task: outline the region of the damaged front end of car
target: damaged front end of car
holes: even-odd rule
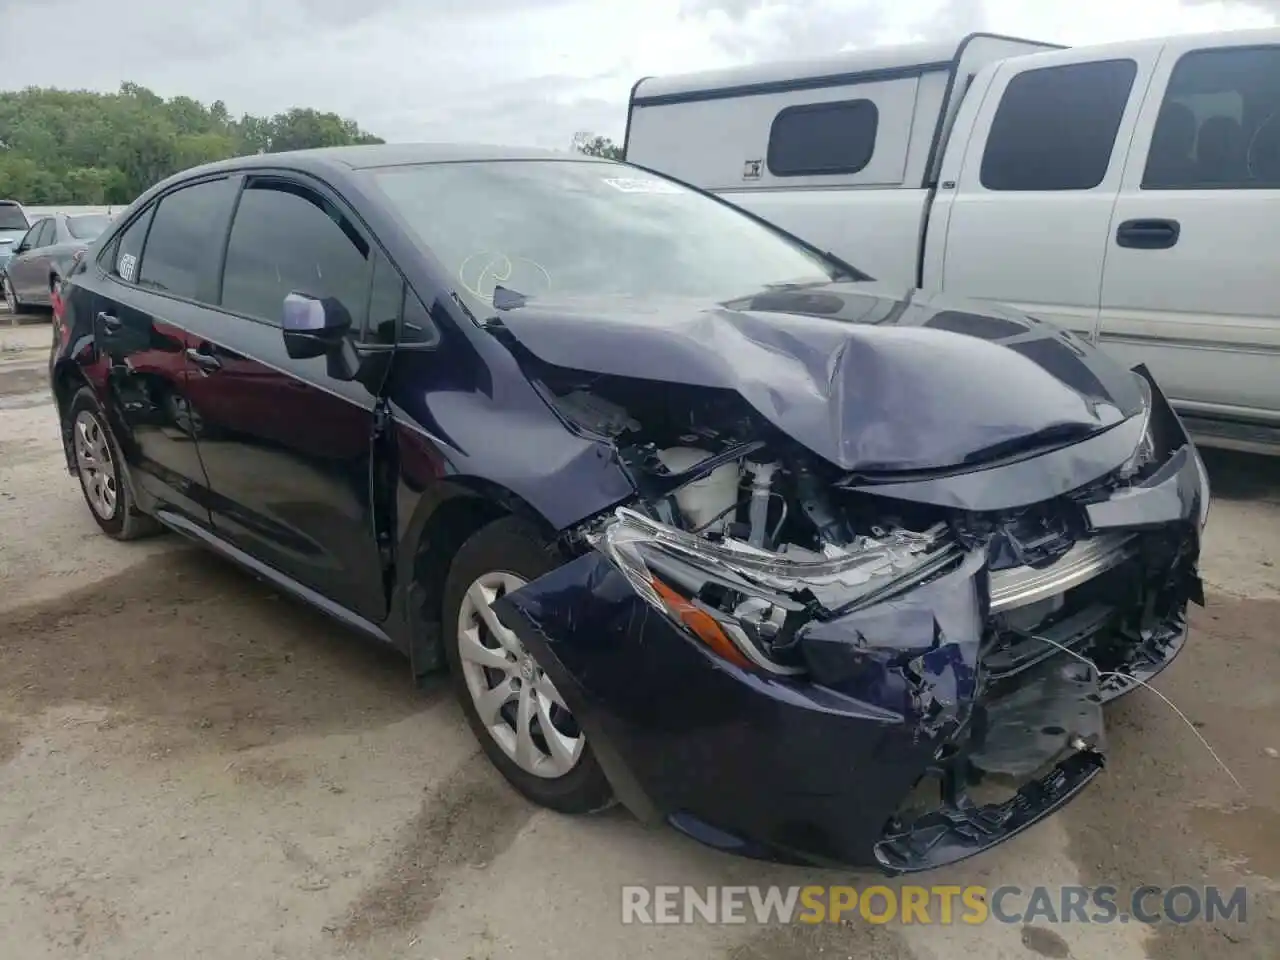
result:
[[[969,469],[871,475],[842,470],[775,430],[730,395],[673,385],[658,391],[615,377],[544,376],[549,399],[569,424],[609,439],[638,491],[635,500],[566,533],[573,559],[494,606],[503,622],[518,633],[569,703],[620,799],[642,819],[664,820],[701,841],[736,853],[792,862],[875,865],[892,874],[936,868],[984,851],[1058,809],[1102,769],[1107,752],[1102,704],[1155,676],[1183,646],[1187,603],[1202,602],[1196,564],[1209,495],[1204,467],[1181,425],[1144,369],[1139,367],[1143,412],[1084,439],[1017,453]]]

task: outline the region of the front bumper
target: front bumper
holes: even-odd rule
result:
[[[803,628],[799,643],[809,674],[802,681],[763,675],[730,665],[646,603],[602,553],[587,553],[500,601],[494,608],[545,668],[573,711],[620,800],[644,821],[666,821],[702,842],[743,855],[795,863],[877,866],[890,874],[932,869],[962,860],[1009,838],[1062,807],[1104,767],[1106,749],[1101,705],[1159,673],[1184,645],[1186,604],[1203,601],[1196,572],[1203,473],[1192,446],[1183,444],[1145,484],[1088,507],[1095,537],[1109,536],[1124,549],[1097,577],[1065,579],[1058,611],[1047,626],[1017,627],[992,608],[993,584],[985,553],[974,550],[947,573],[894,598]],[[979,799],[993,785],[1007,787],[1003,798]]]

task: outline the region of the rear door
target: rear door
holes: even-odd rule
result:
[[[83,308],[79,298],[90,298],[83,306],[93,317],[99,362],[93,370],[132,475],[142,496],[206,529],[210,527],[207,480],[199,456],[200,417],[189,396],[189,351],[195,343],[188,331],[216,294],[218,264],[239,179],[222,176],[180,186],[140,212],[103,251],[97,269],[78,274],[69,291],[76,312]]]
[[[1159,46],[1137,44],[1109,48],[1105,59],[1071,50],[1014,58],[1001,63],[986,91],[958,171],[944,170],[935,203],[934,221],[947,223],[941,289],[958,295],[1005,302],[1090,338],[1094,337],[1110,222],[1131,135]]]
[[[1193,425],[1200,433],[1215,433],[1222,422],[1280,429],[1280,140],[1280,31],[1269,31],[1271,43],[1260,43],[1257,32],[1206,47],[1203,41],[1171,39],[1164,50],[1141,116],[1110,233],[1102,293],[1100,340],[1109,352],[1130,364],[1145,362],[1179,411],[1207,422]]]
[[[359,328],[368,316],[376,248],[340,199],[324,186],[295,174],[249,177],[241,193],[227,246],[219,311],[203,315],[192,331],[196,336],[191,394],[202,419],[200,450],[213,494],[213,525],[220,537],[323,596],[372,621],[382,621],[387,609],[381,556],[375,536],[370,477],[374,413],[380,387],[331,377],[325,357],[295,361],[286,354],[281,327],[284,298],[293,291],[340,299]]]

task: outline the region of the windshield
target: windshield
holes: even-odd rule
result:
[[[455,162],[379,169],[372,174],[379,188],[455,278],[460,293],[490,304],[496,284],[529,297],[626,297],[685,296],[724,299],[747,295],[777,283],[827,283],[840,273],[831,264],[723,203],[638,169],[591,161],[536,160]]]
[[[66,223],[71,236],[80,240],[93,240],[105,230],[109,224],[110,218],[105,215],[78,215],[68,217]]]
[[[25,232],[29,225],[21,208],[12,204],[0,204],[0,230],[19,230]]]

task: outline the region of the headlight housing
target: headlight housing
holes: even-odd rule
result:
[[[662,524],[632,509],[619,507],[614,518],[594,539],[594,545],[613,561],[641,597],[665,615],[680,623],[721,657],[740,667],[785,675],[803,672],[776,655],[797,627],[808,620],[848,608],[894,588],[921,581],[954,560],[961,553],[941,524],[921,533],[899,530],[882,538],[862,537],[847,546],[828,545],[823,554],[795,551],[774,553],[733,539],[714,541]]]
[[[1141,374],[1133,373],[1142,395],[1143,408],[1140,414],[1142,418],[1142,428],[1139,441],[1132,454],[1119,468],[1120,479],[1128,480],[1138,475],[1156,456],[1156,442],[1152,419],[1153,398],[1150,383]]]

